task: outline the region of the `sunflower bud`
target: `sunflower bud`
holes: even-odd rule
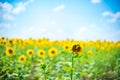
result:
[[[42,63],[41,62],[41,67],[44,71],[46,68],[46,64]]]

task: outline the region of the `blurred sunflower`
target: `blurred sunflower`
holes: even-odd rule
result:
[[[4,40],[0,39],[0,44],[4,44]]]
[[[93,54],[91,50],[88,50],[87,53],[87,55],[92,55]]]
[[[11,44],[13,44],[13,40],[9,40],[9,42],[8,40],[9,44],[13,45]]]
[[[26,62],[26,56],[22,55],[19,57],[19,62],[23,63]]]
[[[30,49],[27,50],[27,55],[30,56],[32,56],[34,54],[34,50]]]
[[[71,48],[70,44],[64,44],[63,47],[64,50],[70,50]]]
[[[14,54],[14,49],[9,47],[7,47],[6,50],[6,55],[10,57],[12,57]]]
[[[53,57],[57,55],[58,54],[58,50],[55,48],[53,47],[48,50],[49,56]]]
[[[42,58],[45,57],[45,53],[46,54],[44,50],[41,49],[37,51],[37,53],[38,57]]]
[[[2,40],[5,40],[5,37],[1,37]]]

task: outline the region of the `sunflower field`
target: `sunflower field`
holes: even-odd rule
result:
[[[35,39],[31,38],[27,39],[15,38],[10,38],[0,37],[0,80],[120,80],[120,41],[114,42],[116,41],[111,41],[103,40],[105,41],[100,40],[92,41],[72,40],[68,39],[64,40],[50,40],[47,38],[43,38]]]

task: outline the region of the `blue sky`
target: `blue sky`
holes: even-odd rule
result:
[[[68,39],[66,38],[72,39],[91,40],[95,40],[99,39],[104,40],[112,40],[116,41],[120,40],[120,10],[119,6],[120,4],[120,0],[1,0],[0,3],[0,36],[10,37],[11,38],[12,37],[29,38],[29,37],[38,38],[46,37],[53,40],[56,39]]]

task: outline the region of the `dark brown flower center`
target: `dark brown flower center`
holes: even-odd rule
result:
[[[8,41],[12,44],[12,40]]]
[[[43,52],[40,52],[40,55],[43,55]]]
[[[10,49],[9,48],[9,53],[12,54],[14,52]]]
[[[68,49],[68,46],[66,46],[65,49]]]
[[[2,37],[2,41],[3,40],[6,38]]]
[[[72,50],[73,52],[77,52],[76,53],[81,51],[81,49],[80,45],[73,45]]]
[[[25,59],[22,57],[21,60],[22,61]]]
[[[30,56],[32,53],[33,52],[29,52]]]
[[[54,52],[56,51],[51,51],[52,54],[56,53]]]

